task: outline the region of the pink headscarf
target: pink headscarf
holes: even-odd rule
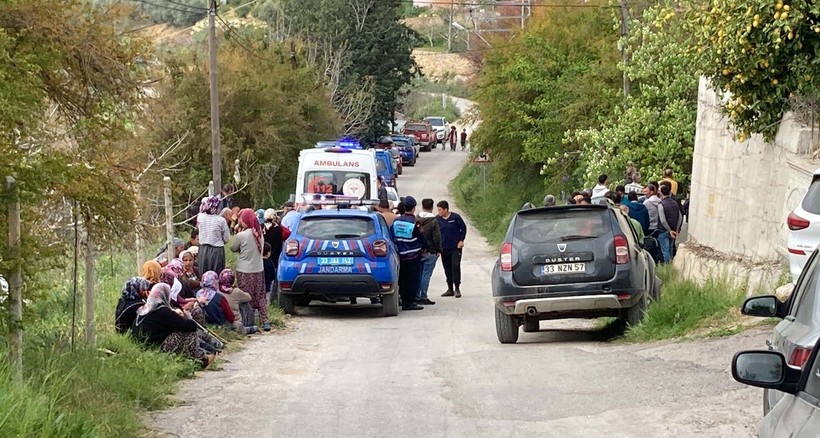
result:
[[[255,238],[259,252],[262,253],[263,249],[262,242],[262,231],[256,214],[257,213],[250,209],[242,209],[239,214],[239,218],[246,228],[251,229]]]

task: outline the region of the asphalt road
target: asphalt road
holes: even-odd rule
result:
[[[753,437],[761,415],[761,392],[735,383],[728,372],[732,354],[741,349],[762,347],[766,334],[756,330],[729,338],[696,342],[674,342],[634,345],[609,342],[612,334],[599,330],[594,322],[573,320],[543,323],[540,333],[522,333],[517,345],[501,345],[496,341],[489,279],[496,255],[471,226],[467,238],[463,262],[463,299],[438,297],[446,288],[442,268],[438,266],[432,279],[430,295],[438,304],[391,318],[380,318],[378,305],[315,305],[301,311],[285,333],[258,335],[241,352],[228,356],[220,371],[202,373],[198,379],[183,382],[178,396],[181,406],[152,416],[148,424],[169,436],[236,437],[494,437],[531,435],[549,437]],[[401,194],[452,200],[446,185],[466,159],[466,153],[437,150],[422,154],[416,168],[406,168],[398,183]]]

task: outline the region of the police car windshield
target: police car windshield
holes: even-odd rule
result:
[[[298,226],[298,234],[309,239],[325,240],[342,239],[358,239],[367,237],[376,233],[375,224],[373,219],[369,217],[336,217],[306,217],[301,220]]]
[[[305,176],[305,193],[344,195],[362,197],[369,193],[370,187],[370,179],[368,174],[360,172],[323,170],[317,171],[307,172]]]

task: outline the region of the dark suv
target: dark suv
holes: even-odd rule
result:
[[[649,299],[657,300],[660,296],[660,282],[655,275],[655,265],[649,253],[644,250],[628,218],[619,209],[611,205],[573,205],[530,209],[517,212],[512,219],[503,243],[500,256],[494,268],[492,279],[497,335],[500,343],[514,343],[518,340],[519,326],[523,325],[525,333],[539,331],[539,320],[574,318],[622,317],[631,325],[638,324],[643,317]]]

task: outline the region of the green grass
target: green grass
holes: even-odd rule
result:
[[[744,327],[737,322],[737,310],[745,297],[743,288],[732,286],[729,281],[721,279],[709,279],[702,286],[690,280],[682,279],[677,271],[672,266],[660,266],[657,272],[663,283],[660,302],[651,304],[642,323],[636,327],[629,329],[626,334],[626,339],[632,341],[647,341],[667,339],[685,336],[703,330],[707,336],[726,336],[742,331]]]

